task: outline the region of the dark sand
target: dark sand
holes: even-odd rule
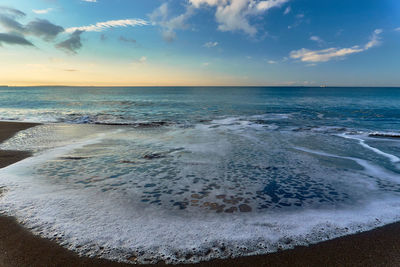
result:
[[[189,266],[319,266],[400,266],[400,223],[395,223],[371,231],[348,236],[305,247],[298,247],[293,250],[288,250],[261,256],[254,256],[223,260],[217,260],[196,264]],[[37,237],[15,221],[13,217],[0,216],[0,266],[120,266],[133,266],[103,260],[80,257],[75,253],[60,246],[53,241]],[[34,124],[0,122],[0,142],[9,138],[19,131],[36,125]],[[29,156],[29,152],[0,151],[0,168],[24,159]]]

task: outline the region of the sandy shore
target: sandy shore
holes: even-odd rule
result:
[[[306,247],[299,247],[294,249],[266,255],[245,257],[225,260],[215,260],[189,266],[400,266],[400,223],[395,223],[371,231],[348,236]],[[94,259],[81,257],[51,241],[36,236],[17,223],[13,217],[0,216],[0,266],[120,266],[133,266],[99,259]],[[36,125],[37,124],[0,122],[0,142],[9,138],[19,131]],[[0,151],[0,168],[16,162],[29,156],[30,152],[10,151]]]

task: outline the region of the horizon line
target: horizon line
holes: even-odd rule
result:
[[[110,86],[104,85],[0,85],[0,87],[10,87],[14,88],[33,87],[86,87],[109,88],[121,88],[125,87],[134,88],[145,87],[152,88],[159,87],[159,88],[184,87],[237,87],[235,88],[242,87],[266,87],[287,88],[291,87],[306,88],[400,88],[400,85],[380,85],[376,86],[372,85],[108,85]]]

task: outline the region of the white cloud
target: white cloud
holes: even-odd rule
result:
[[[265,11],[274,7],[280,6],[288,1],[286,0],[269,0],[265,1],[262,1],[258,2],[256,6],[258,10],[263,11]],[[251,5],[255,2],[251,2],[250,5]]]
[[[97,2],[97,0],[83,0],[81,1],[88,2]]]
[[[121,27],[127,27],[142,26],[149,25],[149,22],[146,21],[142,19],[126,19],[124,20],[112,20],[104,22],[98,22],[98,23],[86,26],[74,27],[67,28],[65,31],[69,33],[72,33],[76,31],[83,31],[88,32],[92,31],[97,32],[103,31],[110,28]]]
[[[275,64],[279,62],[272,60],[271,60],[266,61],[270,64]]]
[[[189,1],[194,7],[199,8],[204,5],[207,5],[212,7],[216,7],[216,11],[215,16],[218,23],[218,29],[221,31],[242,31],[252,36],[256,34],[257,30],[255,26],[251,25],[249,19],[252,16],[259,15],[273,8],[281,6],[290,0],[264,0],[262,1],[252,0],[190,0]]]
[[[381,29],[376,29],[373,34],[370,40],[365,46],[365,50],[369,49],[370,48],[374,47],[380,44],[380,39],[379,35],[384,31]]]
[[[311,40],[318,43],[318,45],[322,45],[325,44],[325,41],[320,38],[321,37],[315,36],[311,36],[310,39]]]
[[[399,27],[394,30],[396,31],[400,31],[400,27]]]
[[[322,62],[326,62],[333,59],[341,59],[346,56],[351,54],[358,53],[365,51],[380,44],[380,39],[378,35],[382,33],[382,29],[376,29],[372,35],[369,42],[363,46],[359,46],[357,45],[350,48],[331,48],[319,50],[311,50],[303,48],[299,50],[291,51],[289,56],[294,59],[298,59],[303,62],[311,63]]]
[[[134,64],[145,64],[147,61],[147,57],[145,56],[144,56],[140,57],[140,58],[133,61]]]
[[[52,12],[52,8],[46,8],[48,9],[34,10],[36,9],[32,10],[35,14],[46,14],[50,12],[51,10]]]
[[[185,13],[172,17],[169,16],[169,12],[168,3],[164,3],[159,7],[152,12],[149,16],[151,21],[152,21],[153,25],[158,25],[162,27],[162,34],[165,41],[172,42],[176,38],[176,34],[175,29],[184,29],[188,28],[186,21],[190,18],[193,13],[193,7],[187,7]]]
[[[351,48],[344,48],[340,49],[336,48],[331,48],[320,50],[318,50],[314,51],[303,48],[299,50],[293,51],[290,53],[290,57],[294,59],[299,59],[304,62],[325,62],[330,60],[334,58],[338,58],[343,57],[350,54],[357,53],[364,51],[364,49],[363,49],[358,46],[355,46]]]
[[[285,9],[284,14],[285,15],[286,15],[290,13],[291,11],[291,7],[289,6]]]
[[[227,1],[213,0],[190,0],[191,3],[197,8],[198,8],[203,4],[207,4],[211,6],[214,6],[220,3],[221,2],[225,2]]]
[[[216,46],[220,43],[216,42],[208,42],[203,45],[203,46],[207,48],[217,47]]]

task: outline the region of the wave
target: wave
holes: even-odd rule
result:
[[[98,191],[82,191],[58,187],[50,183],[43,182],[39,177],[24,175],[33,166],[81,147],[86,143],[81,143],[47,152],[34,158],[27,159],[0,171],[3,178],[2,183],[10,189],[0,202],[0,207],[11,215],[17,215],[32,231],[45,237],[54,239],[66,247],[86,256],[98,256],[114,260],[139,263],[155,263],[161,260],[173,264],[198,262],[215,258],[225,258],[267,253],[323,241],[348,234],[371,229],[384,224],[397,221],[399,212],[398,199],[389,198],[372,202],[364,207],[326,210],[311,209],[294,212],[279,212],[236,214],[191,213],[163,211],[155,207],[143,206],[121,198],[115,193],[99,195]],[[326,156],[337,156],[299,148],[297,149]],[[148,184],[147,191],[154,185]],[[48,218],[53,218],[49,223]]]
[[[317,171],[324,166],[313,165],[314,157],[290,150],[285,141],[299,135],[290,131],[283,140],[280,132],[267,132],[265,136],[258,129],[267,125],[254,123],[247,117],[226,117],[200,123],[191,129],[176,128],[166,131],[133,131],[126,129],[101,135],[96,131],[83,141],[71,141],[68,145],[44,152],[1,170],[0,186],[6,186],[8,191],[0,201],[0,209],[15,216],[34,232],[45,237],[56,239],[64,246],[86,256],[97,256],[115,260],[142,263],[155,263],[162,260],[168,263],[191,263],[218,258],[223,258],[265,253],[321,241],[375,227],[398,220],[400,212],[397,195],[383,199],[373,186],[375,178],[397,183],[398,176],[369,161],[299,148],[306,152],[356,161],[364,170],[355,172],[338,169],[330,173]],[[252,211],[231,213],[211,210],[222,202],[228,208],[244,203],[252,207]],[[92,128],[101,131],[115,128],[81,125],[68,125],[71,129],[60,133],[74,133],[82,137],[84,128]],[[242,138],[229,129],[238,129],[251,136],[255,135],[265,142],[266,146]],[[65,128],[65,125],[39,125],[37,130],[47,131],[52,127]],[[175,203],[184,205],[185,196],[191,204],[186,210],[176,207]],[[340,183],[341,176],[346,183],[339,187],[332,186],[330,179],[335,183]],[[319,203],[326,198],[332,199],[332,205]],[[347,142],[332,135],[326,135],[336,141]],[[353,192],[355,196],[366,195],[365,201],[352,196]],[[269,201],[272,208],[263,208],[257,204],[267,205]],[[303,208],[296,208],[295,203],[305,203]],[[46,141],[43,131],[36,134]],[[207,130],[198,132],[200,125]],[[12,145],[16,144],[15,139],[8,142]],[[153,204],[142,200],[154,200]],[[76,176],[67,174],[76,172]],[[259,200],[252,200],[252,195]]]
[[[373,132],[368,134],[369,137],[384,138],[400,138],[400,133],[392,132]]]
[[[396,156],[382,151],[365,143],[365,140],[359,137],[345,134],[338,134],[338,136],[348,139],[350,139],[357,140],[361,146],[374,152],[389,159],[391,162],[396,163],[400,162],[400,158]]]
[[[349,160],[354,161],[358,164],[363,167],[365,172],[370,175],[374,176],[388,179],[395,182],[399,182],[400,180],[398,175],[387,171],[381,167],[371,163],[371,162],[361,159],[353,157],[351,157],[341,156],[324,152],[320,151],[312,150],[307,148],[299,147],[294,147],[294,149],[305,152],[317,155],[336,158],[345,159]]]

